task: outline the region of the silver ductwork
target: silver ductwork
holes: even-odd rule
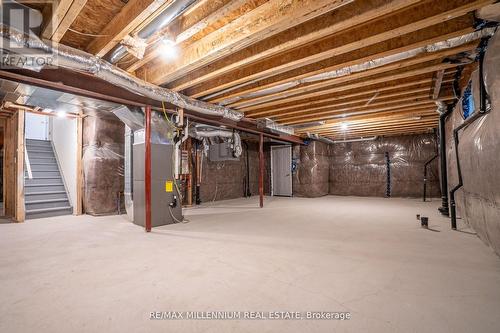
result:
[[[166,9],[148,24],[141,30],[137,34],[137,38],[142,40],[146,40],[150,37],[156,32],[159,31],[165,27],[189,8],[193,4],[197,1],[195,0],[174,0]],[[127,51],[127,47],[121,44],[113,49],[110,54],[108,58],[110,62],[114,64],[126,55]]]
[[[369,141],[373,141],[377,139],[379,137],[375,136],[372,136],[374,137],[358,138],[354,139],[340,140],[333,140],[333,143],[337,144],[338,143],[343,143],[358,142]]]
[[[234,110],[221,106],[201,101],[178,93],[169,89],[154,85],[131,75],[125,71],[101,59],[83,51],[72,48],[64,45],[51,42],[45,42],[39,39],[35,36],[30,36],[2,24],[0,28],[0,34],[3,39],[2,47],[12,53],[16,53],[23,49],[40,52],[46,55],[51,53],[55,65],[72,70],[89,73],[106,81],[143,96],[159,101],[170,103],[178,107],[197,112],[203,114],[213,116],[220,116],[237,122],[243,118],[243,114]],[[31,68],[33,71],[37,68]]]
[[[204,125],[199,124],[192,127],[189,131],[189,135],[194,138],[201,140],[205,138],[213,138],[217,137],[226,138],[232,139],[234,147],[233,148],[234,156],[237,157],[241,156],[242,152],[242,148],[240,135],[235,131],[225,130],[214,126]]]
[[[320,136],[317,134],[313,134],[307,133],[307,138],[321,142],[328,144],[333,144],[334,142],[334,141],[325,137]]]
[[[294,129],[293,127],[277,123],[271,119],[267,118],[257,119],[257,127],[261,129],[267,129],[274,133],[280,134],[280,133],[292,135],[294,134]]]

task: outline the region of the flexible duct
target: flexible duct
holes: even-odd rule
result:
[[[197,139],[210,138],[218,137],[229,138],[233,139],[234,145],[233,149],[235,158],[241,156],[242,152],[242,148],[240,135],[236,132],[229,131],[216,128],[215,127],[202,125],[203,126],[196,126],[189,130],[189,135]]]
[[[46,54],[52,54],[54,61],[54,65],[72,70],[89,73],[110,83],[116,85],[143,96],[159,101],[170,103],[178,107],[208,115],[215,116],[220,116],[237,122],[243,118],[243,114],[225,107],[204,102],[178,93],[169,89],[154,85],[131,75],[125,71],[99,58],[80,50],[75,49],[64,45],[51,42],[47,43],[34,36],[30,36],[2,24],[0,30],[1,36],[4,40],[1,47],[11,52],[16,53],[23,48]],[[31,68],[33,71],[37,68]]]
[[[165,27],[189,8],[197,0],[174,0],[165,10],[141,30],[137,33],[137,37],[144,40],[149,38],[156,32],[164,28]],[[123,45],[118,45],[112,50],[110,55],[108,59],[113,64],[120,60],[127,52],[127,48]]]

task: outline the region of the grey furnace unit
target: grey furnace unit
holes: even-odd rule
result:
[[[173,152],[174,148],[172,144],[167,144],[151,143],[151,217],[152,227],[175,223],[173,216],[179,221],[183,220],[182,213],[182,204],[173,175]],[[144,139],[133,142],[133,204],[134,224],[145,227],[145,148]],[[170,214],[169,205],[173,206]]]

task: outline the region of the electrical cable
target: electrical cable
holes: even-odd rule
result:
[[[71,28],[68,28],[68,30],[74,33],[85,36],[92,37],[107,37],[111,35],[104,35],[98,34],[86,33],[75,30]]]

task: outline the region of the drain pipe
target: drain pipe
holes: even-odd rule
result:
[[[458,183],[450,192],[450,203],[451,223],[451,227],[453,230],[457,230],[456,213],[455,192],[463,186],[463,180],[460,163],[459,152],[459,131],[468,126],[478,119],[482,117],[490,111],[490,109],[487,105],[487,95],[484,81],[483,64],[485,49],[486,49],[489,37],[481,40],[480,47],[481,49],[479,57],[480,101],[480,110],[468,118],[460,125],[455,128],[453,132],[454,144],[457,167],[458,179]]]
[[[439,149],[440,163],[441,195],[442,203],[438,210],[441,214],[445,216],[449,216],[448,193],[447,161],[446,152],[446,143],[445,122],[447,117],[451,114],[453,110],[453,106],[449,104],[448,108],[443,102],[438,102],[439,122]]]
[[[249,180],[250,180],[250,175],[249,156],[249,146],[247,142],[243,141],[244,146],[245,144],[246,156],[246,180],[245,184],[244,195],[245,197],[249,197],[251,196]]]

